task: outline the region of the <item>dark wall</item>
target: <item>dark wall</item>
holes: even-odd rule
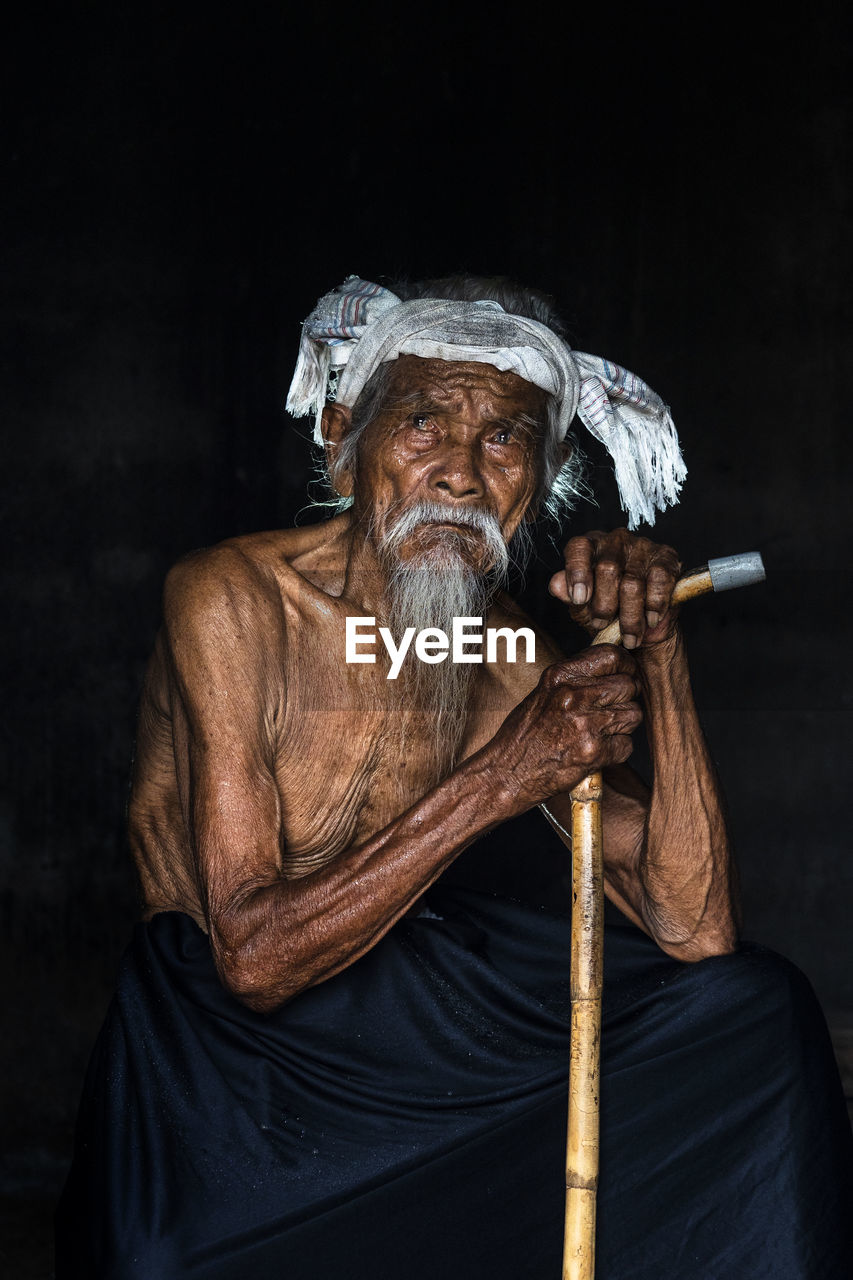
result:
[[[728,794],[742,871],[747,933],[786,951],[808,971],[833,1018],[853,1019],[850,913],[853,891],[845,808],[851,691],[846,620],[850,591],[851,103],[850,28],[841,6],[813,5],[795,19],[780,12],[754,31],[716,10],[697,20],[693,6],[584,21],[568,7],[569,31],[542,10],[479,17],[435,10],[420,28],[397,11],[291,18],[249,9],[237,20],[115,5],[56,16],[30,9],[6,48],[12,129],[6,156],[2,321],[5,410],[2,589],[5,608],[0,940],[9,997],[6,1081],[14,1152],[40,1146],[62,1160],[83,1064],[136,909],[123,828],[136,703],[166,568],[182,552],[234,533],[291,522],[306,500],[308,449],[282,411],[303,315],[347,273],[505,272],[557,295],[579,348],[610,356],[642,374],[672,404],[690,470],[681,505],[656,526],[690,564],[739,550],[762,549],[769,572],[767,586],[695,604],[685,616],[703,715]],[[579,528],[620,522],[611,474],[591,449],[601,508],[579,511]],[[531,596],[547,574],[544,564],[531,572]]]

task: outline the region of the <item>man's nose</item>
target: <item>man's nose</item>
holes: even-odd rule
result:
[[[439,492],[447,499],[482,498],[485,493],[485,485],[472,447],[462,443],[448,444],[437,461],[430,477],[430,488]]]

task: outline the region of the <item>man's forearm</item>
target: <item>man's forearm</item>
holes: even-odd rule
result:
[[[519,811],[510,788],[495,785],[495,764],[486,748],[462,764],[453,774],[402,815],[367,841],[351,848],[319,870],[301,878],[243,887],[238,896],[211,917],[211,934],[218,967],[225,983],[240,999],[261,1012],[274,1008],[301,991],[330,977],[371,949],[471,841]]]
[[[656,939],[672,954],[689,961],[732,950],[736,941],[733,869],[720,789],[695,708],[683,642],[678,631],[671,638],[638,653],[647,717],[647,732],[654,765],[654,778],[644,840],[637,862],[642,916]]]

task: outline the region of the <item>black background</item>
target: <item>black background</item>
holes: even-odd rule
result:
[[[727,791],[742,874],[747,934],[786,952],[809,973],[835,1027],[853,1025],[848,745],[851,687],[848,645],[851,372],[851,39],[845,7],[651,6],[640,11],[477,7],[219,10],[117,4],[28,9],[5,40],[3,287],[3,670],[0,945],[4,968],[4,1147],[11,1187],[49,1193],[62,1175],[81,1072],[136,910],[123,829],[139,684],[157,624],[162,576],[179,554],[235,533],[290,523],[308,499],[307,426],[295,428],[282,412],[303,316],[345,274],[507,273],[556,295],[577,347],[614,358],[644,376],[672,405],[690,471],[681,504],[655,526],[691,566],[709,557],[760,548],[769,570],[766,585],[690,606],[684,617],[704,720]],[[590,447],[600,509],[581,508],[577,529],[621,522],[606,458]],[[534,603],[555,551],[543,539],[527,592]]]

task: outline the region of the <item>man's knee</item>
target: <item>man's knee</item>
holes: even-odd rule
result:
[[[772,950],[753,944],[744,944],[734,953],[699,962],[690,977],[696,985],[700,1006],[710,1018],[719,1015],[720,1026],[742,1043],[749,1039],[754,1054],[766,1057],[768,1068],[775,1068],[781,1054],[797,1074],[804,1069],[835,1070],[831,1044],[823,1013],[808,978],[794,963]]]
[[[720,995],[729,1005],[737,1003],[789,1011],[793,1014],[812,1010],[816,1004],[816,998],[808,978],[795,964],[780,954],[762,946],[746,942],[731,954],[709,958],[691,967],[695,973],[720,988]]]

